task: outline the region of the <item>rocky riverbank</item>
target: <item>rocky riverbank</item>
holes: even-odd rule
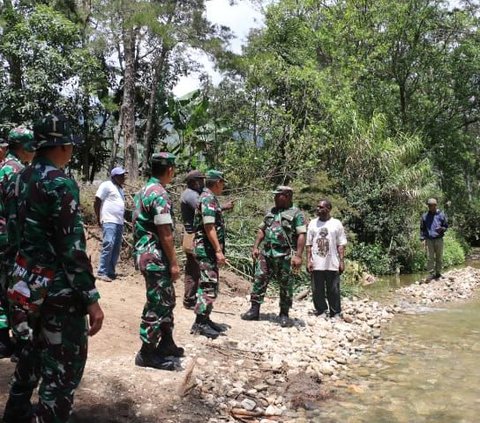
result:
[[[145,296],[143,278],[126,263],[120,271],[124,275],[112,283],[98,282],[106,318],[101,333],[90,339],[89,356],[83,380],[76,394],[73,421],[78,423],[152,423],[161,421],[166,423],[275,422],[291,422],[334,421],[319,414],[351,392],[356,395],[366,388],[355,376],[371,378],[371,371],[383,374],[375,365],[386,359],[396,339],[383,339],[384,330],[398,313],[415,313],[438,308],[441,302],[462,301],[472,296],[480,281],[480,271],[469,268],[448,272],[442,280],[415,284],[397,291],[381,302],[360,298],[343,301],[344,320],[333,320],[311,315],[312,305],[310,298],[295,302],[291,313],[293,327],[281,328],[276,321],[278,310],[278,298],[268,297],[261,311],[261,320],[257,322],[244,322],[239,315],[248,308],[249,283],[224,269],[221,273],[221,291],[211,318],[230,326],[227,335],[212,341],[189,333],[194,317],[192,311],[177,305],[175,311],[175,339],[185,350],[186,357],[178,361],[182,371],[166,372],[134,366],[134,358],[139,347],[138,326]],[[0,368],[0,402],[5,402],[10,377],[14,369],[13,363],[3,359]],[[177,304],[181,304],[182,283],[177,285]]]
[[[311,315],[312,306],[309,300],[297,302],[292,313],[292,328],[280,328],[275,320],[278,311],[275,299],[268,301],[262,306],[262,319],[258,322],[241,322],[244,336],[227,336],[197,348],[189,344],[193,354],[198,356],[192,379],[185,386],[187,395],[200,395],[203,401],[218,412],[218,417],[209,419],[210,423],[227,421],[274,422],[296,422],[305,421],[306,409],[310,418],[320,406],[323,400],[333,395],[335,386],[348,384],[348,368],[360,360],[365,352],[381,348],[382,329],[396,314],[424,311],[426,307],[437,306],[442,303],[464,300],[470,298],[480,283],[480,270],[469,268],[448,272],[440,279],[426,283],[422,281],[397,290],[392,301],[388,305],[366,299],[344,299],[343,304],[344,320],[339,320]],[[209,361],[205,348],[219,353],[232,359]],[[246,300],[233,297],[230,301],[233,309],[242,308]]]

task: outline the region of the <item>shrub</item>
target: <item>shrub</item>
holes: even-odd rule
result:
[[[455,230],[450,230],[446,232],[444,240],[444,246],[443,261],[444,267],[449,267],[455,265],[460,264],[465,262],[465,251],[462,245],[462,242],[460,237]]]
[[[425,270],[427,262],[427,255],[425,250],[420,240],[416,240],[413,244],[412,253],[410,259],[409,267],[406,268],[407,272],[411,273],[420,272]]]
[[[375,275],[379,275],[392,273],[393,269],[393,265],[392,260],[385,249],[379,244],[366,244],[361,242],[356,244],[350,249],[348,251],[348,255],[351,260],[357,261],[363,265],[371,273]]]

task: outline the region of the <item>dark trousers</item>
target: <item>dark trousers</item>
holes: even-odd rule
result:
[[[186,252],[185,274],[184,285],[185,290],[184,293],[183,304],[187,307],[192,307],[196,305],[197,300],[196,296],[200,277],[200,269],[199,264],[194,255]]]
[[[340,287],[340,275],[338,271],[312,271],[312,295],[315,309],[320,314],[330,311],[330,316],[333,316],[341,312]],[[326,297],[329,301],[327,306]]]

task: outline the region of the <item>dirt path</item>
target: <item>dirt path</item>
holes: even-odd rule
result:
[[[73,422],[97,423],[116,422],[205,422],[216,413],[193,395],[181,399],[178,392],[185,378],[185,371],[169,372],[139,368],[134,365],[134,357],[140,346],[140,342],[138,334],[140,317],[145,299],[144,281],[140,273],[136,272],[128,261],[119,262],[119,278],[111,283],[96,281],[101,295],[101,304],[105,313],[104,325],[100,333],[90,339],[89,356],[82,383],[76,393]],[[177,305],[175,312],[175,337],[177,344],[185,347],[186,355],[178,364],[186,368],[195,356],[209,360],[222,360],[226,358],[208,346],[219,341],[210,341],[202,337],[195,337],[189,333],[194,318],[193,312],[182,307],[183,280],[176,283]],[[216,306],[217,312],[211,317],[232,326],[229,335],[234,337],[241,336],[241,329],[238,325],[238,314],[242,307],[232,307],[231,299],[248,291],[248,283],[230,272],[223,272],[221,297]],[[15,365],[7,360],[0,360],[0,404],[3,404],[7,397],[9,380]],[[93,246],[95,239],[89,239],[94,267],[98,264],[98,249]],[[193,370],[193,378],[197,372],[197,368]],[[246,300],[239,299],[246,304]]]
[[[76,394],[72,423],[150,423],[159,422],[172,423],[269,422],[296,423],[319,420],[316,414],[326,399],[335,395],[338,388],[356,389],[349,386],[349,367],[361,363],[362,354],[382,352],[381,331],[396,314],[415,308],[468,299],[480,284],[480,271],[469,268],[446,273],[444,279],[427,284],[416,284],[397,290],[394,304],[381,304],[368,298],[343,300],[344,321],[313,316],[311,300],[295,301],[291,311],[292,327],[282,329],[275,321],[278,310],[278,298],[267,297],[258,322],[243,322],[239,314],[249,306],[246,296],[251,288],[249,283],[224,269],[220,272],[220,298],[216,301],[212,320],[230,325],[227,335],[214,340],[192,336],[189,332],[194,319],[193,312],[182,307],[183,281],[176,282],[177,306],[175,310],[175,337],[177,344],[185,348],[186,354],[177,364],[185,370],[170,372],[135,367],[134,358],[140,346],[138,334],[140,318],[145,298],[144,280],[127,259],[119,264],[119,279],[111,283],[97,281],[106,318],[101,332],[91,339],[89,356],[83,380]],[[9,380],[15,366],[7,360],[0,360],[0,405],[6,400]],[[88,243],[94,266],[98,263],[99,240],[92,236]]]

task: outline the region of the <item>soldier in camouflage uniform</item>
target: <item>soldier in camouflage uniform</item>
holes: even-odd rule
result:
[[[146,302],[143,310],[140,328],[140,335],[142,346],[135,359],[135,365],[143,367],[151,367],[163,370],[175,370],[174,362],[165,357],[172,356],[181,357],[184,353],[184,349],[176,346],[172,335],[174,319],[173,312],[175,305],[175,292],[173,284],[179,276],[179,267],[177,263],[174,243],[172,203],[164,187],[173,180],[175,169],[175,156],[169,153],[162,152],[151,155],[151,176],[144,187],[135,197],[135,209],[133,219],[136,263],[145,278],[146,288]]]
[[[294,276],[291,270],[299,269],[301,265],[306,233],[306,223],[303,213],[297,208],[292,205],[293,190],[287,186],[278,186],[274,192],[275,196],[275,205],[265,217],[259,228],[252,252],[252,258],[256,261],[255,272],[255,279],[251,295],[251,309],[240,317],[244,320],[259,320],[260,305],[263,301],[267,288],[270,279],[274,278],[278,283],[280,291],[280,311],[279,320],[282,327],[289,326],[289,319],[288,314],[292,304]],[[263,247],[260,252],[259,247],[263,240]]]
[[[223,177],[223,173],[216,170],[209,170],[206,174],[205,188],[199,198],[195,212],[194,223],[195,236],[194,241],[194,254],[199,264],[200,270],[200,277],[195,308],[196,319],[190,333],[199,334],[215,340],[226,328],[226,326],[215,323],[209,318],[213,307],[213,303],[218,294],[219,270],[219,265],[225,264],[225,228],[222,209],[217,197],[223,192],[225,181]]]
[[[8,141],[9,149],[0,169],[0,254],[1,258],[0,281],[0,358],[6,357],[10,356],[13,351],[13,346],[9,338],[9,326],[7,316],[7,308],[6,291],[8,284],[8,275],[13,265],[17,244],[14,239],[9,239],[7,233],[7,220],[9,213],[7,205],[7,197],[13,190],[15,175],[23,169],[25,164],[29,164],[34,155],[33,148],[33,132],[25,127],[21,126],[10,130],[8,137]]]
[[[37,152],[32,164],[18,174],[15,190],[18,204],[19,247],[8,291],[8,296],[12,310],[12,326],[21,327],[29,340],[23,347],[14,374],[3,418],[5,423],[50,422],[60,423],[69,421],[72,407],[74,392],[82,377],[87,355],[87,335],[94,335],[101,329],[104,315],[98,301],[99,295],[96,289],[91,263],[87,255],[83,223],[80,211],[78,187],[74,180],[66,176],[62,169],[70,161],[76,139],[71,135],[66,118],[48,115],[34,125],[34,135]],[[33,391],[41,380],[38,405],[33,409],[30,402]],[[89,317],[90,330],[85,317],[87,313]]]

